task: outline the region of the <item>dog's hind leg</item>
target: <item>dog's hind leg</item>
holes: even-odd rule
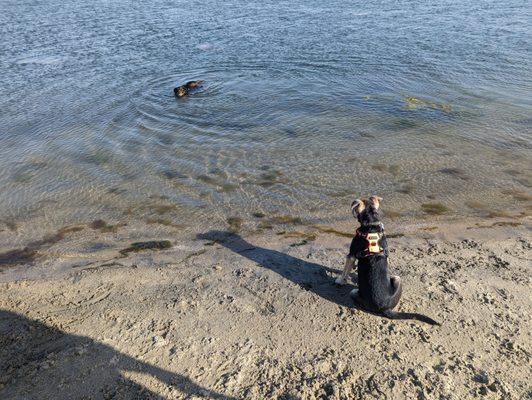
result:
[[[402,294],[402,282],[400,277],[398,276],[391,276],[390,279],[391,286],[394,291],[391,297],[390,297],[388,309],[392,309],[397,306]]]
[[[344,269],[341,276],[338,277],[335,281],[335,283],[339,285],[343,285],[347,282],[347,278],[349,274],[353,268],[355,264],[355,258],[349,255],[346,258]]]

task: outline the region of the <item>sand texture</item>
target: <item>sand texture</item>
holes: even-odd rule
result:
[[[190,242],[172,243],[172,247],[121,254],[116,250],[113,260],[98,260],[53,276],[28,279],[20,277],[21,265],[15,272],[4,266],[0,286],[0,399],[383,399],[519,399],[531,397],[531,322],[530,231],[526,222],[516,226],[488,223],[395,226],[404,236],[390,238],[390,270],[403,278],[405,289],[398,310],[423,313],[443,323],[439,328],[412,321],[392,321],[355,309],[348,295],[354,284],[338,287],[333,283],[341,269],[350,240],[337,234],[321,232],[317,235],[263,233],[246,235],[209,232]]]

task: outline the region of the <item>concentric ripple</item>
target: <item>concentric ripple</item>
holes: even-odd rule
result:
[[[526,214],[530,209],[530,115],[531,98],[527,14],[522,0],[475,2],[458,1],[428,4],[408,1],[352,4],[344,1],[253,2],[237,0],[222,3],[158,1],[133,5],[129,2],[97,0],[88,4],[71,0],[60,3],[46,0],[35,3],[7,1],[0,14],[0,63],[4,67],[0,79],[0,243],[24,243],[28,235],[43,236],[55,228],[100,219],[113,222],[127,233],[165,232],[169,235],[237,225],[268,228],[274,220],[332,221],[346,217],[352,196],[380,194],[392,215],[417,218],[429,215],[507,215]],[[203,87],[185,98],[175,99],[172,88],[196,78],[206,81]]]

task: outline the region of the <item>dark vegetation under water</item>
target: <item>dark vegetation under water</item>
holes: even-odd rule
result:
[[[248,223],[254,228],[249,232],[259,233],[265,230],[274,230],[276,235],[298,240],[291,244],[292,247],[301,246],[316,240],[319,233],[330,234],[345,238],[352,238],[353,233],[341,231],[330,227],[314,223],[298,216],[290,215],[269,215],[260,211],[248,212],[252,218],[248,219],[238,216],[227,217],[228,230],[233,233],[241,232]],[[42,239],[31,242],[26,247],[10,250],[0,253],[0,269],[12,266],[33,263],[45,249],[65,239],[67,235],[89,228],[105,234],[116,234],[120,228],[128,225],[126,222],[111,224],[101,219],[96,219],[89,223],[60,228],[56,233],[44,236]],[[142,202],[137,206],[132,206],[123,214],[141,220],[150,225],[158,225],[179,230],[187,229],[186,225],[174,223],[172,219],[179,209],[175,204],[169,203],[170,199],[163,195],[150,196],[150,199],[164,200],[165,203]],[[500,192],[517,203],[524,204],[524,210],[519,213],[512,213],[508,211],[495,209],[488,205],[478,201],[467,201],[463,204],[485,218],[510,218],[514,220],[500,221],[486,225],[478,222],[475,226],[480,228],[498,226],[518,226],[522,223],[514,219],[529,215],[532,207],[526,203],[532,201],[532,196],[523,191],[514,189],[507,189]],[[130,253],[148,250],[161,250],[170,248],[172,244],[167,240],[154,240],[143,242],[136,242],[124,249],[120,250],[120,254],[124,256]],[[433,201],[420,204],[421,211],[425,214],[433,216],[446,215],[450,214],[453,210],[443,203]],[[16,232],[19,228],[18,220],[10,219],[0,220],[4,227],[3,231]],[[440,169],[441,173],[455,176],[460,179],[466,179],[462,170],[453,168]],[[394,210],[386,210],[384,216],[393,220],[405,214]],[[405,236],[400,231],[386,234],[389,238]],[[275,171],[267,171],[272,173],[268,178],[277,179],[280,175]],[[395,168],[383,167],[383,172],[395,173]],[[426,195],[427,199],[434,199],[434,196]],[[382,169],[377,164],[376,169]],[[423,231],[431,228],[422,228]]]
[[[85,228],[81,226],[64,227],[55,233],[55,234],[47,236],[40,240],[29,243],[25,248],[12,250],[0,254],[0,269],[4,266],[6,266],[29,263],[34,261],[38,253],[38,251],[59,242],[65,238],[67,234],[80,231]]]
[[[138,252],[148,250],[158,250],[167,249],[172,247],[172,243],[167,240],[158,240],[160,241],[155,241],[137,242],[133,243],[127,248],[120,251],[121,255],[126,255],[131,252]]]

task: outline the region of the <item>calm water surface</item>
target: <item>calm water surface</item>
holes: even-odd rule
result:
[[[358,2],[334,1],[149,1],[0,1],[0,229],[3,243],[24,242],[28,237],[66,226],[101,219],[142,229],[143,225],[192,233],[214,227],[225,227],[227,218],[250,227],[260,222],[258,216],[290,215],[325,223],[346,217],[353,196],[381,194],[386,209],[414,218],[446,206],[448,214],[485,214],[494,211],[530,212],[532,99],[530,8],[527,0],[479,1],[449,0],[436,2],[386,1]],[[173,87],[191,79],[205,79],[204,89],[179,101],[172,96]]]

